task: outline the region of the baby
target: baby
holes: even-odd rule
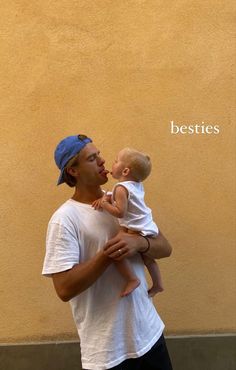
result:
[[[144,236],[154,237],[157,236],[159,231],[157,225],[153,222],[151,209],[147,207],[144,201],[144,189],[142,183],[149,175],[151,171],[151,162],[149,156],[134,149],[126,148],[119,152],[117,158],[113,164],[111,173],[113,177],[119,181],[114,187],[111,195],[104,194],[104,196],[93,203],[94,209],[103,209],[119,219],[119,222],[122,229],[130,233],[138,233]],[[119,271],[126,280],[126,285],[121,295],[122,297],[126,296],[139,286],[140,282],[134,273],[128,259],[124,259],[120,261],[116,261],[116,265]],[[163,291],[163,286],[159,268],[155,260],[141,253],[144,262],[149,272],[152,279],[152,286],[148,291],[149,296],[152,297],[157,293]]]

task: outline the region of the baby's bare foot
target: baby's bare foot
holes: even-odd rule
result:
[[[164,291],[164,290],[163,286],[157,285],[156,286],[152,286],[148,291],[148,296],[151,297],[155,296],[156,294]]]
[[[124,291],[121,293],[121,297],[124,297],[128,295],[134,291],[140,284],[140,280],[139,279],[136,279],[132,280],[128,281],[128,282],[125,287]]]

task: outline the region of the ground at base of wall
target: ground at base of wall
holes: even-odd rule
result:
[[[206,335],[204,336],[180,336],[166,337],[167,344],[172,361],[174,370],[236,370],[236,335]],[[14,344],[4,344],[0,345],[0,359],[1,369],[7,370],[81,370],[80,351],[80,347],[78,342],[50,342],[48,343]]]

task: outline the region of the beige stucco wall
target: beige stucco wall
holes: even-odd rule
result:
[[[48,339],[76,338],[76,334],[68,305],[59,301],[54,292],[50,279],[41,277],[46,227],[51,214],[72,192],[65,186],[57,188],[55,184],[58,173],[53,161],[54,146],[66,135],[84,133],[91,135],[105,158],[109,169],[116,151],[128,145],[150,153],[153,161],[153,172],[145,184],[148,204],[152,207],[155,219],[174,247],[172,258],[160,261],[166,291],[156,297],[155,303],[166,324],[166,333],[233,332],[236,326],[234,310],[235,306],[235,197],[234,110],[234,86],[233,1],[189,1],[180,0],[168,2],[162,0],[104,1],[44,1],[11,0],[0,4],[1,18],[0,32],[1,52],[0,68],[1,90],[1,196],[1,272],[0,287],[1,299],[0,342],[15,342]],[[181,124],[206,123],[220,126],[220,134],[170,135],[170,120]]]

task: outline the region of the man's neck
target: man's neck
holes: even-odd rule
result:
[[[100,186],[99,187],[95,186],[97,187],[87,187],[83,189],[81,188],[75,188],[75,192],[72,198],[74,200],[82,203],[91,204],[97,199],[103,196],[103,192]]]

